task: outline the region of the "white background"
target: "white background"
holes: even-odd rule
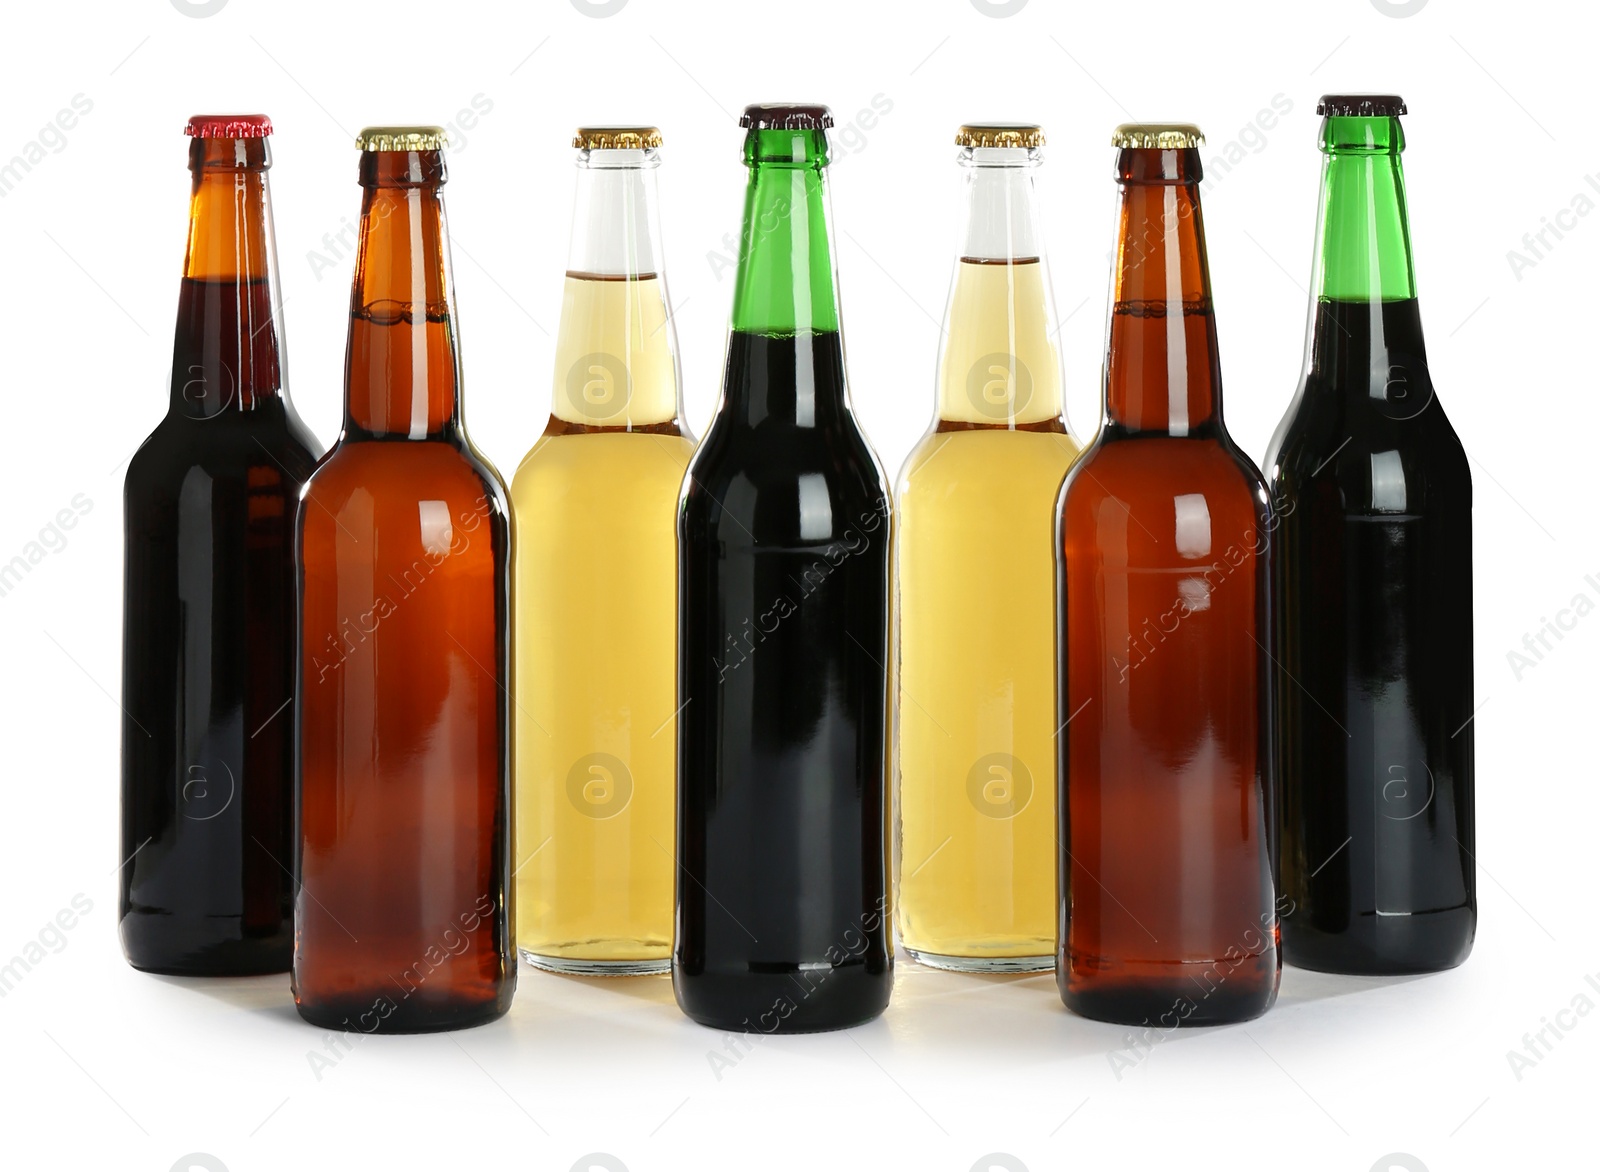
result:
[[[181,14],[169,0],[55,4],[9,3],[0,96],[0,161],[22,152],[78,93],[94,106],[0,201],[7,432],[0,469],[0,562],[17,555],[79,493],[93,508],[0,604],[5,757],[0,962],[21,951],[80,892],[93,908],[0,1002],[0,1167],[136,1170],[207,1169],[536,1167],[689,1168],[1259,1167],[1313,1169],[1444,1169],[1590,1163],[1567,1149],[1594,1108],[1600,1013],[1584,1019],[1519,1080],[1505,1056],[1583,992],[1600,1007],[1595,880],[1594,685],[1600,618],[1585,618],[1519,679],[1507,654],[1580,593],[1600,602],[1600,546],[1593,530],[1597,215],[1582,220],[1518,278],[1506,254],[1578,196],[1595,166],[1590,8],[1435,0],[1400,18],[1374,0],[1279,3],[1030,3],[1000,19],[963,0],[766,4],[637,0],[601,19],[564,0],[515,5],[231,0],[209,18]],[[851,381],[857,412],[892,475],[926,424],[957,211],[952,134],[963,119],[1028,118],[1046,126],[1045,212],[1072,424],[1082,438],[1096,428],[1112,203],[1110,128],[1127,119],[1193,119],[1208,131],[1206,210],[1230,429],[1258,460],[1289,399],[1301,359],[1318,168],[1316,96],[1345,89],[1400,90],[1410,103],[1406,168],[1432,375],[1474,467],[1480,928],[1472,958],[1454,973],[1404,980],[1341,979],[1285,969],[1278,1007],[1248,1026],[1182,1033],[1118,1079],[1107,1059],[1122,1031],[1068,1015],[1049,976],[986,980],[897,965],[893,1004],[880,1020],[844,1034],[769,1040],[716,1078],[705,1055],[723,1040],[679,1015],[666,980],[580,981],[524,971],[508,1018],[462,1034],[364,1040],[318,1078],[307,1055],[325,1041],[294,1014],[285,977],[203,982],[139,975],[121,960],[116,929],[121,484],[127,457],[163,414],[187,204],[185,118],[193,112],[264,110],[275,122],[273,180],[293,401],[325,444],[339,425],[350,258],[318,272],[307,255],[358,213],[354,133],[366,122],[450,122],[480,94],[493,106],[451,155],[448,193],[471,434],[507,474],[545,423],[572,189],[570,133],[577,122],[642,119],[663,127],[664,236],[691,424],[701,434],[715,406],[732,277],[708,260],[736,230],[743,182],[738,111],[749,100],[822,99],[846,122],[881,93],[893,106],[834,168],[834,205]],[[1260,137],[1245,128],[1281,93],[1294,109]],[[1242,160],[1224,176],[1210,162],[1243,136]]]

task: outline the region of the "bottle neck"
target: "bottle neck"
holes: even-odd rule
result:
[[[825,170],[829,153],[823,130],[752,130],[745,142],[745,161],[751,172],[745,200],[731,324],[735,331],[768,335],[835,332],[839,329],[834,258],[828,226],[828,199]]]
[[[367,438],[439,439],[458,430],[460,373],[444,211],[440,190],[446,179],[441,151],[368,152],[361,156],[363,198],[357,261],[353,287],[346,373],[346,434]]]
[[[1408,225],[1401,154],[1405,139],[1397,117],[1329,117],[1322,123],[1321,148],[1325,155],[1320,194],[1313,297],[1307,347],[1307,368],[1325,371],[1370,367],[1370,377],[1340,380],[1355,388],[1381,387],[1392,380],[1389,373],[1397,355],[1413,361],[1424,359]]]
[[[1059,356],[1055,340],[1055,319],[1034,178],[1041,152],[1022,148],[965,148],[959,160],[964,172],[965,215],[944,323],[944,343],[939,366],[937,420],[957,427],[1037,429],[1053,423],[1064,429]]]
[[[1220,428],[1221,394],[1217,344],[1198,187],[1202,174],[1198,149],[1148,149],[1121,150],[1117,165],[1119,188],[1119,240],[1114,266],[1105,379],[1105,409],[1108,425],[1127,431],[1184,436]]]
[[[169,411],[188,417],[210,418],[228,411],[249,411],[280,396],[283,382],[283,339],[268,179],[270,154],[266,139],[196,138],[189,147],[192,178],[190,221],[175,335]]]
[[[585,430],[631,430],[677,424],[681,411],[675,330],[670,318],[663,262],[661,258],[656,176],[658,161],[655,149],[603,149],[580,152],[575,204],[553,383],[552,415],[563,423]]]

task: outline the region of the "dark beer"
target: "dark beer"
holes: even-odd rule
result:
[[[1272,854],[1266,553],[1270,531],[1265,484],[1223,426],[1217,344],[1199,198],[1201,135],[1192,126],[1123,126],[1116,132],[1119,226],[1105,373],[1105,417],[1099,436],[1066,477],[1058,510],[1058,582],[1061,926],[1057,978],[1065,1004],[1086,1017],[1160,1028],[1242,1021],[1263,1013],[1276,997],[1280,965]]]
[[[287,399],[268,183],[270,121],[262,115],[194,117],[189,123],[192,195],[167,415],[130,462],[125,485],[120,936],[130,964],[149,971],[198,976],[286,971],[292,951],[291,913],[294,612],[293,529],[297,496],[321,449]]]
[[[460,368],[443,202],[443,132],[435,128],[369,128],[360,136],[363,204],[349,331],[344,432],[308,483],[300,511],[299,828],[293,985],[301,1016],[320,1026],[366,1032],[404,1032],[456,1028],[488,1021],[508,1009],[516,980],[509,919],[508,512],[501,479],[468,439],[461,419]]]
[[[889,513],[886,479],[849,407],[827,209],[827,109],[819,106],[751,106],[745,111],[745,160],[750,168],[722,402],[685,480],[679,523],[679,766],[677,917],[673,973],[678,1004],[695,1020],[720,1029],[772,1033],[840,1028],[871,1019],[887,1005],[891,982],[885,855],[884,795]]]
[[[1413,274],[1401,162],[1403,101],[1392,95],[1336,95],[1322,98],[1324,162],[1315,283],[1304,375],[1266,457],[1275,513],[1282,518],[1271,555],[1277,612],[1274,654],[1285,677],[1277,687],[1283,885],[1293,908],[1282,920],[1286,959],[1302,967],[1347,973],[1407,973],[1448,968],[1463,962],[1472,947],[1476,921],[1473,845],[1473,723],[1471,477],[1464,451],[1436,397],[1429,373]]]

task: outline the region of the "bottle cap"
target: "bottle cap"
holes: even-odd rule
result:
[[[363,129],[357,137],[355,145],[359,150],[371,152],[403,152],[436,151],[443,149],[448,141],[446,132],[441,126],[370,126]]]
[[[1330,117],[1396,117],[1407,113],[1407,107],[1402,97],[1392,94],[1332,94],[1321,96],[1315,112],[1319,115]]]
[[[831,111],[826,105],[802,103],[758,103],[747,106],[739,121],[741,127],[757,130],[773,129],[802,130],[828,129],[835,125]]]
[[[656,127],[640,125],[624,126],[604,126],[578,127],[572,144],[574,148],[585,150],[638,150],[659,148],[663,141],[661,133]]]
[[[1031,149],[1045,145],[1045,137],[1042,128],[1036,124],[1013,122],[983,122],[963,124],[958,130],[955,141],[956,146],[975,148],[1018,148]]]
[[[184,133],[190,137],[228,139],[249,139],[264,138],[272,134],[272,126],[269,118],[262,114],[233,114],[229,115],[195,115],[188,120]]]
[[[1193,149],[1204,145],[1205,137],[1196,125],[1185,123],[1126,123],[1118,126],[1114,132],[1111,145],[1121,149],[1159,149],[1164,150]]]

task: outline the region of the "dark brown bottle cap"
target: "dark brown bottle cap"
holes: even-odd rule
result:
[[[255,139],[272,135],[272,126],[269,118],[262,114],[232,114],[228,115],[194,115],[188,121],[184,133],[190,137],[228,139]]]
[[[1330,117],[1396,117],[1407,113],[1407,107],[1402,97],[1392,94],[1358,94],[1326,94],[1319,99],[1316,111],[1318,115]]]
[[[758,130],[773,129],[802,130],[828,129],[834,125],[832,112],[826,105],[802,103],[758,103],[747,106],[739,122],[740,127]]]

